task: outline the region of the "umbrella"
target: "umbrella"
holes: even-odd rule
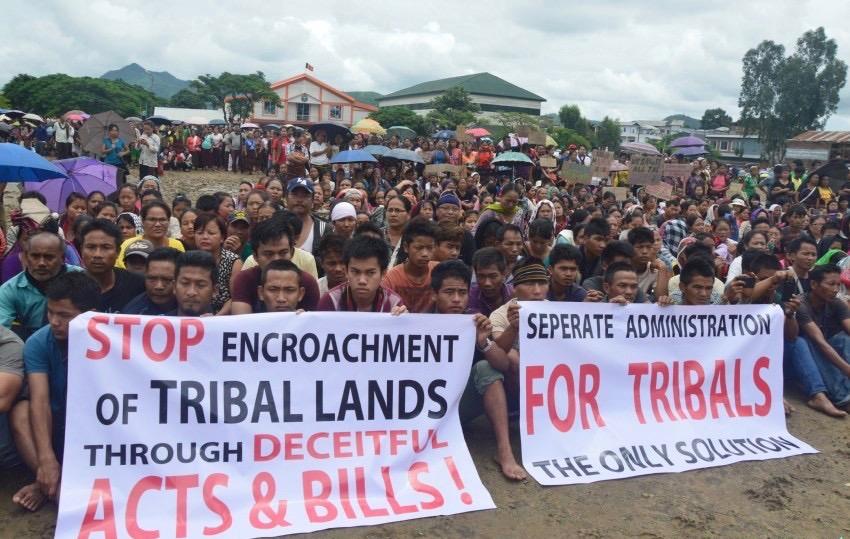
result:
[[[609,172],[617,172],[626,171],[628,170],[628,166],[618,161],[613,161],[609,167]]]
[[[82,157],[55,161],[54,163],[67,172],[67,178],[61,180],[25,183],[25,189],[39,192],[44,195],[47,201],[47,206],[53,211],[59,212],[63,210],[65,200],[70,193],[77,192],[87,195],[93,191],[100,191],[108,195],[116,190],[116,177],[117,167],[103,163],[95,159],[87,157]]]
[[[277,124],[271,123],[273,124],[268,124],[263,127],[267,129],[280,130],[281,128],[281,126]]]
[[[847,162],[843,159],[832,159],[815,170],[809,175],[828,176],[830,184],[834,190],[839,190],[844,183],[848,180],[848,172],[850,172]]]
[[[62,169],[38,154],[19,145],[10,143],[0,143],[0,182],[14,182],[29,181],[38,182],[58,178],[67,178],[66,172]]]
[[[476,138],[480,138],[491,134],[487,129],[479,127],[474,128],[466,129],[465,133]]]
[[[702,155],[708,152],[705,150],[704,146],[686,146],[684,147],[677,147],[673,148],[674,152],[674,155],[679,155],[687,157],[698,155]]]
[[[147,121],[149,121],[156,125],[162,125],[171,124],[171,120],[163,116],[157,115],[147,117]]]
[[[142,119],[138,117],[131,116],[124,119],[128,122],[137,123],[142,123]]]
[[[330,161],[331,164],[351,163],[374,163],[378,161],[368,152],[364,150],[345,150],[347,151],[342,151],[332,157]]]
[[[337,135],[341,135],[344,137],[348,137],[350,133],[349,129],[345,126],[341,124],[331,122],[315,123],[307,129],[309,130],[314,139],[319,131],[324,131],[326,135],[326,140],[333,140]],[[284,127],[290,127],[289,125]]]
[[[703,140],[695,136],[690,135],[688,136],[680,137],[674,140],[670,143],[670,147],[677,148],[683,147],[698,146],[703,146],[707,143]]]
[[[437,132],[431,137],[437,139],[443,139],[447,140],[450,139],[455,138],[455,132],[452,130],[444,129]]]
[[[11,119],[15,119],[23,117],[26,114],[22,111],[16,110],[6,110],[3,114],[9,118]]]
[[[649,155],[661,155],[661,152],[651,144],[638,142],[627,142],[620,145],[621,150],[628,153],[635,153]]]
[[[509,152],[504,152],[498,155],[492,160],[492,164],[506,163],[507,164],[533,164],[532,160],[526,155],[520,152],[516,152],[508,151]]]
[[[380,135],[385,135],[387,131],[377,121],[368,118],[364,118],[355,123],[351,128],[352,133],[364,133]]]
[[[209,123],[208,119],[203,117],[197,116],[186,118],[185,123],[187,124],[201,126],[205,126]]]
[[[79,115],[85,115],[87,114],[83,111],[78,109],[74,109],[66,112],[63,116],[66,116],[70,114]]]
[[[405,126],[393,126],[386,129],[387,136],[396,136],[400,139],[409,138],[411,139],[416,137],[416,132],[412,129]]]
[[[214,125],[212,126],[219,125],[227,125],[227,121],[226,123],[225,120],[221,119],[211,119],[213,120],[209,120],[209,125]]]
[[[28,113],[23,116],[24,121],[25,120],[30,120],[39,123],[44,123],[44,119],[40,116],[36,114],[32,113]]]
[[[171,125],[176,126],[184,124],[185,123],[181,120],[172,120],[171,123]]]
[[[550,135],[546,135],[546,139],[545,146],[548,147],[557,147],[558,145],[557,141],[552,137]]]
[[[67,114],[64,116],[65,120],[70,121],[77,121],[81,122],[86,120],[87,117],[80,114],[73,113],[75,114]]]
[[[384,156],[391,151],[388,147],[380,145],[369,145],[365,147],[364,146],[363,150],[374,156]]]
[[[12,131],[13,127],[7,123],[3,122],[0,122],[0,132],[8,133]]]
[[[424,164],[423,158],[414,152],[415,151],[400,148],[396,148],[389,151],[383,157],[390,159],[394,159],[404,161],[414,162],[415,163]]]
[[[128,145],[136,140],[135,130],[131,127],[129,123],[118,114],[112,111],[108,111],[93,115],[87,120],[79,130],[80,140],[83,149],[93,154],[100,154],[103,141],[108,135],[108,129],[109,125],[113,124],[117,126],[119,130],[119,137]]]
[[[259,125],[249,122],[245,122],[239,127],[242,129],[254,129],[259,128]]]

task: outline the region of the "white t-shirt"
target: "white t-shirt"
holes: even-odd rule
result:
[[[57,121],[54,125],[54,129],[55,139],[57,143],[72,143],[75,131],[74,127],[69,124],[71,123],[66,123],[64,127]]]
[[[150,167],[158,167],[158,154],[160,146],[160,139],[158,135],[154,134],[148,135],[143,134],[139,137],[139,141],[143,140],[147,140],[147,145],[143,144],[139,144],[140,153],[139,160],[139,164]]]
[[[329,157],[324,153],[318,156],[312,155],[316,152],[323,152],[327,150],[328,146],[326,143],[321,143],[316,141],[312,141],[309,148],[310,156],[310,164],[315,165],[325,165],[329,163]]]

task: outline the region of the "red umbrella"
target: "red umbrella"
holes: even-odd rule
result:
[[[491,134],[487,129],[479,127],[475,128],[466,129],[465,133],[476,138],[479,138],[487,136]]]

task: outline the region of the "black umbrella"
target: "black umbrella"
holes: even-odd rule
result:
[[[146,120],[151,122],[156,125],[169,125],[173,122],[171,120],[163,116],[154,115],[147,118]]]
[[[333,141],[336,135],[342,135],[344,139],[350,137],[350,131],[345,125],[329,122],[325,122],[323,123],[318,123],[308,127],[310,133],[315,139],[317,131],[324,131],[326,134],[326,140]]]
[[[848,179],[848,164],[847,160],[841,159],[832,159],[812,172],[812,175],[816,174],[821,177],[828,176],[831,187],[835,190],[839,190]]]

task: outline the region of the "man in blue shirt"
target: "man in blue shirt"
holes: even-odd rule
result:
[[[13,497],[13,501],[32,511],[37,510],[46,498],[55,499],[58,495],[64,445],[68,358],[68,334],[70,321],[81,313],[95,309],[100,301],[100,285],[82,272],[68,272],[57,277],[49,283],[45,291],[48,325],[35,332],[25,343],[23,355],[30,400],[22,400],[16,406],[12,415],[12,426],[20,456],[36,475],[36,481],[20,489]]]
[[[176,265],[179,251],[168,247],[164,247],[156,249],[147,256],[145,263],[144,282],[146,291],[133,298],[125,307],[122,313],[129,314],[148,315],[155,316],[167,314],[177,309],[177,304],[174,292],[174,284],[176,276]]]
[[[10,329],[15,321],[21,324],[19,334],[25,337],[45,325],[45,300],[44,291],[49,282],[62,273],[83,270],[78,267],[64,264],[65,242],[55,233],[42,230],[33,232],[26,240],[22,255],[25,262],[25,269],[0,286],[0,324]]]

